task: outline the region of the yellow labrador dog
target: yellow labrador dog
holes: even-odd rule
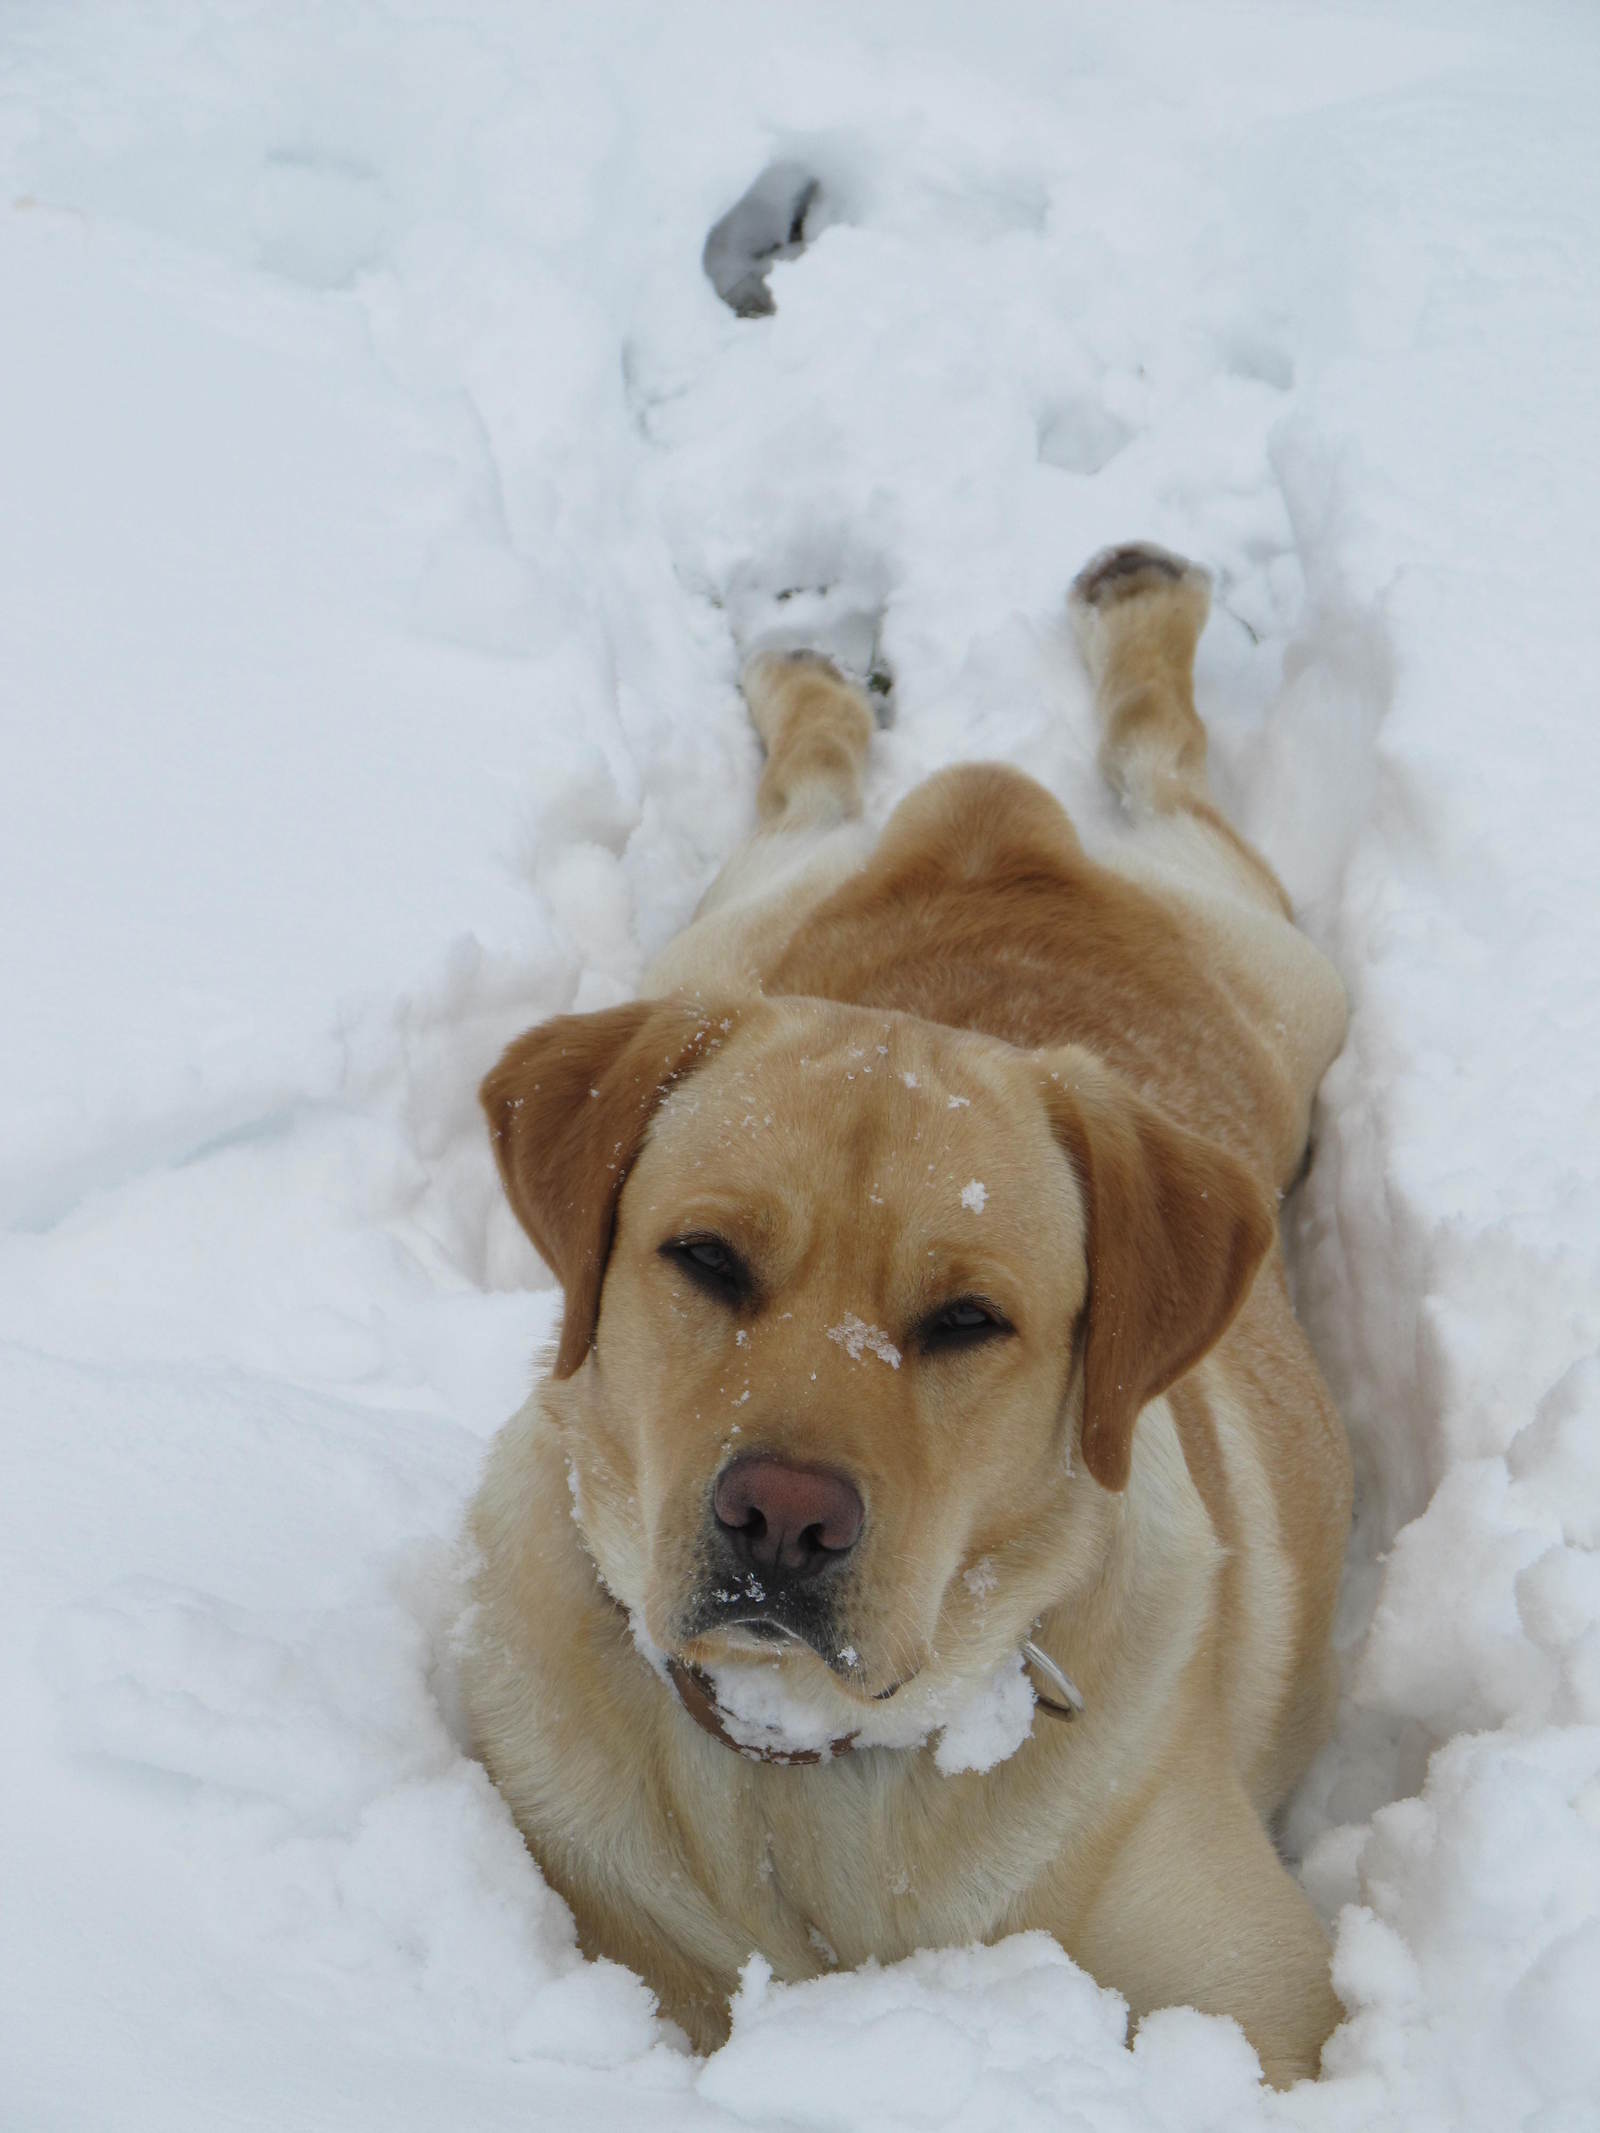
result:
[[[548,1022],[513,1044],[482,1091],[508,1199],[565,1290],[559,1348],[528,1403],[499,1436],[471,1520],[479,1560],[466,1696],[479,1750],[589,1951],[632,1966],[701,2048],[726,2036],[729,1993],[752,1950],[784,1978],[1042,1927],[1138,2014],[1174,2002],[1236,2017],[1277,2084],[1312,2074],[1338,2015],[1323,1932],[1264,1828],[1324,1734],[1335,1686],[1328,1636],[1351,1506],[1348,1446],[1287,1297],[1275,1213],[1304,1156],[1315,1088],[1343,1038],[1345,1003],[1336,972],[1295,928],[1276,877],[1212,806],[1191,669],[1210,594],[1206,574],[1157,548],[1102,554],[1076,580],[1070,604],[1096,689],[1103,764],[1132,824],[1114,868],[1088,858],[1059,803],[1024,775],[988,764],[947,770],[910,794],[874,844],[857,819],[874,718],[863,695],[816,655],[757,656],[743,686],[767,753],[757,826],[632,1005]]]

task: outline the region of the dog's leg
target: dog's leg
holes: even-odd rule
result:
[[[866,695],[819,653],[765,651],[754,655],[743,670],[743,692],[768,756],[757,794],[758,827],[729,858],[700,904],[693,923],[658,959],[644,981],[647,993],[681,990],[740,992],[755,987],[805,917],[864,863],[872,842],[861,820],[863,775],[876,720]]]
[[[1232,1774],[1213,1773],[1209,1782],[1191,1759],[1179,1779],[1159,1786],[1106,1868],[1085,1913],[1063,1939],[1068,1951],[1101,1983],[1122,1991],[1135,2020],[1162,2006],[1183,2005],[1235,2018],[1257,2051],[1268,2081],[1279,2088],[1316,2074],[1323,2044],[1344,2014],[1330,1982],[1330,1947],[1306,1897],[1277,1857],[1261,1824]],[[1053,1927],[1045,1905],[1027,1910],[1017,1923]]]
[[[822,655],[811,652],[758,652],[746,665],[741,682],[751,716],[767,750],[767,761],[756,800],[763,829],[787,832],[803,828],[828,828],[860,816],[866,754],[876,722],[866,697]]]
[[[1123,800],[1132,830],[1105,862],[1164,894],[1177,894],[1209,931],[1219,967],[1230,968],[1237,1000],[1254,1018],[1261,1041],[1282,1069],[1286,1099],[1275,1182],[1285,1190],[1301,1166],[1315,1090],[1343,1040],[1346,1012],[1343,988],[1334,967],[1295,926],[1287,896],[1270,866],[1228,823],[1212,801],[1206,771],[1206,735],[1193,695],[1194,654],[1210,603],[1210,576],[1198,566],[1147,544],[1105,550],[1087,565],[1073,584],[1068,604],[1095,688],[1102,771]]]
[[[1073,583],[1068,606],[1094,687],[1102,737],[1099,755],[1101,770],[1136,820],[1184,818],[1204,831],[1211,870],[1231,888],[1288,916],[1289,901],[1271,868],[1219,813],[1211,797],[1207,775],[1207,737],[1192,695],[1194,656],[1210,605],[1210,576],[1201,567],[1151,545],[1137,544],[1108,549],[1092,559]]]

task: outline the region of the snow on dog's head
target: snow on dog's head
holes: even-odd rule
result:
[[[914,1679],[907,1707],[995,1676],[1043,1607],[1090,1587],[1108,1543],[1138,1410],[1220,1334],[1265,1245],[1269,1218],[1237,1165],[1183,1133],[1080,1051],[1034,1053],[909,1017],[813,1000],[775,999],[722,1008],[659,1000],[548,1023],[517,1042],[484,1085],[494,1145],[511,1204],[565,1287],[565,1321],[542,1403],[572,1465],[579,1524],[608,1588],[661,1650],[713,1670],[775,1664],[815,1706],[818,1727],[857,1733]]]

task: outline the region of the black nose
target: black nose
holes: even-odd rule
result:
[[[827,1470],[799,1468],[773,1457],[755,1455],[733,1461],[719,1476],[712,1496],[716,1520],[740,1560],[755,1568],[796,1580],[808,1579],[850,1553],[860,1533],[865,1511],[859,1493],[845,1477]]]

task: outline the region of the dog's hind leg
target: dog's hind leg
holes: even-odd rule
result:
[[[1080,572],[1071,589],[1068,607],[1095,690],[1101,733],[1100,768],[1135,821],[1194,826],[1203,834],[1191,842],[1216,882],[1289,917],[1289,901],[1270,866],[1223,818],[1211,796],[1207,774],[1207,736],[1193,699],[1194,654],[1209,611],[1211,580],[1203,568],[1150,544],[1131,544],[1102,551]]]
[[[819,653],[766,651],[755,654],[746,665],[741,682],[752,719],[766,747],[767,760],[756,800],[763,829],[827,828],[860,817],[865,760],[876,722],[866,696]]]
[[[1300,1167],[1315,1089],[1343,1040],[1346,1012],[1343,986],[1331,963],[1294,924],[1289,900],[1271,867],[1225,819],[1211,797],[1206,767],[1206,732],[1193,701],[1194,655],[1210,604],[1210,576],[1198,566],[1149,544],[1104,550],[1082,570],[1071,588],[1069,608],[1095,689],[1102,771],[1124,802],[1131,832],[1107,858],[1110,865],[1162,894],[1176,895],[1208,931],[1215,970],[1229,972],[1233,991],[1282,1071],[1287,1098],[1276,1183],[1285,1188]]]
[[[744,694],[767,757],[757,796],[758,826],[729,859],[705,895],[690,928],[667,948],[646,977],[645,990],[747,991],[754,988],[808,913],[866,862],[872,840],[861,820],[863,776],[876,719],[867,696],[819,653],[764,651],[748,660],[742,678]]]

